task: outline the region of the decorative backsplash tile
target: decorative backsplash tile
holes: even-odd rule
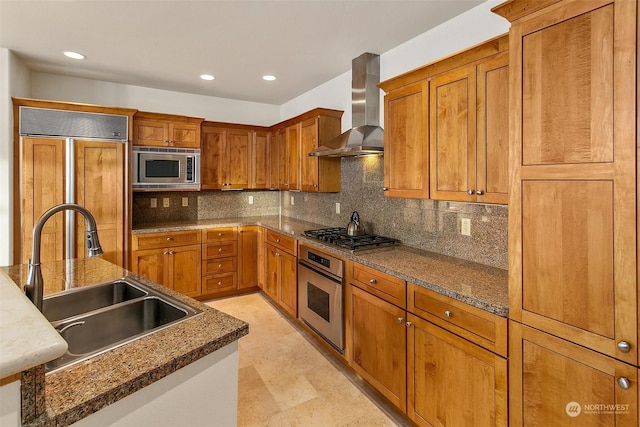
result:
[[[282,215],[327,226],[346,226],[353,210],[358,212],[367,232],[397,238],[407,245],[500,268],[507,269],[507,206],[394,198],[385,197],[383,191],[383,157],[346,157],[341,160],[341,192],[319,194],[288,191],[220,191],[133,193],[133,224],[170,220],[183,221],[222,218],[270,215]],[[469,218],[471,225],[471,236],[465,236],[460,233],[462,218]],[[157,208],[151,208],[151,198],[156,198]],[[163,207],[164,198],[169,199],[169,207]],[[188,206],[182,207],[183,197],[187,198]],[[340,213],[336,214],[336,203],[340,203]],[[253,204],[249,204],[250,195],[253,199]]]

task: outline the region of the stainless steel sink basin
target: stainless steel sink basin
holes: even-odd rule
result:
[[[60,314],[55,317],[70,315],[57,320],[48,319],[68,344],[68,349],[65,355],[46,364],[46,372],[49,373],[113,349],[163,329],[201,313],[201,311],[129,278],[79,289],[56,295],[57,299],[50,307],[61,306],[55,312]],[[68,310],[63,304],[67,301],[76,308]],[[83,296],[87,297],[87,306],[82,309]]]
[[[43,314],[50,322],[54,322],[79,315],[91,311],[148,295],[147,292],[123,280],[121,280],[98,285],[74,289],[44,298],[43,303]]]

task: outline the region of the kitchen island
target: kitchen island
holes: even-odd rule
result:
[[[23,372],[21,376],[21,425],[103,425],[107,424],[128,425],[197,425],[215,420],[234,425],[237,414],[237,377],[238,359],[237,340],[248,333],[248,324],[100,259],[90,258],[42,264],[45,296],[73,288],[87,286],[125,277],[131,277],[154,289],[201,310],[202,314],[181,322],[79,363],[45,375],[44,362]],[[5,267],[6,274],[21,288],[26,279],[27,265]]]

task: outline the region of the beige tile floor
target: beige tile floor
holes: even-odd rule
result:
[[[306,331],[286,317],[259,293],[206,302],[210,306],[248,322],[250,326],[250,333],[239,340],[239,378],[238,427],[275,426],[279,427],[300,426],[308,427],[359,426],[393,426],[409,424],[383,402],[374,403],[377,399],[372,391],[329,354],[326,350],[312,341]]]

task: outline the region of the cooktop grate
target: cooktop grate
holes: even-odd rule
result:
[[[341,227],[329,228],[304,231],[305,236],[313,237],[328,243],[354,251],[379,247],[396,245],[400,242],[396,239],[382,236],[368,234],[357,236],[348,236],[345,228]]]

